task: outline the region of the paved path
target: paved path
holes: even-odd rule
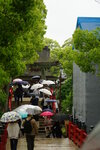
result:
[[[55,138],[36,138],[35,141],[35,149],[33,150],[78,150],[76,146],[72,143],[73,142],[66,138],[59,139]],[[26,142],[25,138],[20,138],[18,144],[18,150],[27,150]],[[8,139],[7,146],[6,150],[10,150],[10,146],[9,141]]]
[[[78,148],[74,145],[72,141],[71,141],[67,138],[58,138],[60,139],[56,138],[46,138],[42,137],[44,138],[38,136],[37,138],[36,136],[35,142],[35,146],[34,150],[78,150]],[[19,137],[18,146],[17,150],[27,150],[27,148],[26,141],[24,137],[20,138]],[[24,98],[23,101],[23,103],[29,103],[30,99],[31,98]],[[6,146],[6,150],[10,150],[10,147],[9,138]],[[14,99],[13,100],[14,102]]]

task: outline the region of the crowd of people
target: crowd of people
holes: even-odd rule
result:
[[[39,134],[38,133],[39,125],[39,115],[35,115],[33,116],[32,114],[28,114],[28,117],[24,119],[21,120],[23,121],[19,121],[8,123],[7,132],[8,130],[8,135],[10,139],[11,150],[17,150],[18,140],[19,137],[24,135],[26,136],[27,148],[29,150],[34,150],[34,143],[35,135]],[[29,96],[30,99],[29,104],[36,106],[40,106],[44,112],[45,109],[51,110],[53,114],[58,113],[59,109],[58,104],[57,102],[46,102],[46,100],[51,99],[56,99],[55,93],[52,87],[50,88],[48,87],[52,94],[53,95],[42,94],[44,93],[39,92],[39,90],[32,90],[30,86],[27,91],[27,93],[22,86],[22,84],[18,84],[13,86],[13,94],[15,101],[16,106],[18,106],[23,103],[23,98],[25,95]],[[62,133],[62,123],[58,121],[53,121],[51,117],[49,116],[42,116],[43,120],[44,118],[45,132],[45,137],[48,138],[52,137],[53,138],[62,138],[63,134]],[[29,129],[27,126],[26,130],[31,130],[30,133],[26,132],[25,129],[26,121],[28,125],[29,121],[31,124],[32,129]],[[41,96],[41,100],[40,102],[40,98]]]

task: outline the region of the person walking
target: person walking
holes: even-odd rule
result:
[[[39,98],[34,95],[33,95],[30,101],[30,104],[33,105],[38,106],[38,104]]]
[[[20,129],[18,122],[10,122],[12,123],[8,123],[7,132],[8,132],[8,136],[10,139],[10,144],[11,150],[17,150],[18,141]]]
[[[38,133],[38,128],[37,124],[35,120],[31,114],[28,114],[28,117],[24,120],[22,126],[23,124],[24,130],[24,132],[26,136],[27,148],[27,150],[34,150],[34,145],[35,135],[39,134]]]
[[[21,84],[18,84],[18,89],[17,87],[15,93],[17,101],[16,99],[17,103],[18,107],[19,105],[19,101],[21,98],[21,102],[22,104],[23,93],[23,89]]]

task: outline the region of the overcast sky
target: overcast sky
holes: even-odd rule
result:
[[[44,0],[44,2],[47,8],[47,16],[46,20],[47,30],[45,37],[47,37],[57,41],[60,45],[62,45],[66,39],[70,38],[74,32],[74,31],[76,27],[77,17],[100,17],[100,3],[95,2],[95,0]]]

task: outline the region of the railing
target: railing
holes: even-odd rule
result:
[[[77,125],[76,125],[70,121],[69,122],[68,131],[68,135],[69,139],[70,139],[79,147],[81,147],[85,140],[87,136],[87,134],[83,129],[79,129]]]
[[[8,136],[7,133],[7,124],[0,124],[0,150],[6,150],[7,136]]]

